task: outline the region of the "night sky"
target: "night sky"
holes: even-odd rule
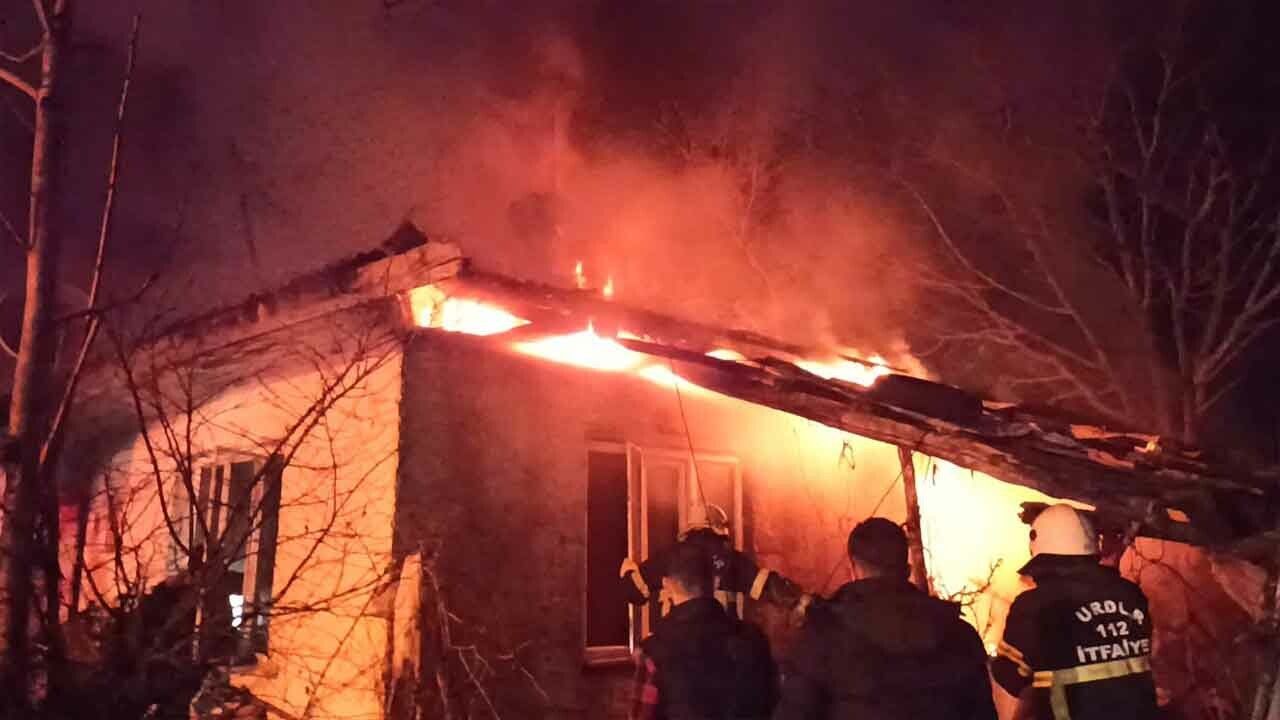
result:
[[[939,145],[960,156],[1014,169],[1067,202],[1084,202],[1078,174],[1020,149],[1078,142],[1080,114],[1090,105],[1119,48],[1162,41],[1174,15],[1160,2],[994,2],[978,7],[952,0],[894,2],[465,2],[456,0],[215,2],[118,0],[78,6],[67,96],[68,141],[64,149],[59,226],[69,239],[66,279],[83,288],[100,205],[116,95],[131,16],[142,13],[142,37],[128,123],[111,289],[124,295],[153,270],[163,274],[147,308],[183,314],[227,303],[307,270],[376,245],[407,218],[432,235],[456,240],[482,268],[568,285],[574,261],[585,260],[589,276],[615,275],[620,299],[676,314],[765,331],[806,342],[874,349],[901,342],[923,348],[916,321],[928,303],[904,276],[930,241],[925,227],[886,191],[885,171],[916,146]],[[1275,109],[1278,64],[1264,34],[1274,24],[1242,2],[1231,11],[1194,14],[1183,23],[1191,50],[1214,59],[1224,116],[1252,133],[1268,128]],[[0,88],[0,210],[22,219],[29,146],[22,96]],[[1275,425],[1269,346],[1249,364],[1256,377],[1221,424],[1229,432]],[[996,389],[999,358],[977,354],[930,364],[946,381]],[[755,162],[769,171],[753,211],[759,229],[744,237],[740,224],[741,176],[725,171]],[[10,0],[0,12],[0,47],[20,48],[33,31],[26,3]],[[0,285],[16,288],[22,275],[15,248],[0,244]],[[11,298],[0,307],[10,324],[18,309]]]

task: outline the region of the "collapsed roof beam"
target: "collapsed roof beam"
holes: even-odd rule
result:
[[[780,377],[766,369],[707,357],[688,351],[632,340],[618,340],[629,349],[667,358],[676,364],[675,371],[696,385],[736,398],[810,419],[828,426],[942,459],[1014,484],[1022,485],[1055,497],[1071,499],[1105,509],[1109,515],[1140,523],[1145,535],[1201,545],[1219,545],[1233,540],[1231,524],[1215,516],[1212,494],[1229,494],[1234,502],[1255,502],[1262,499],[1262,490],[1225,479],[1197,478],[1184,473],[1155,470],[1142,472],[1113,468],[1051,448],[1041,447],[1026,437],[984,437],[958,426],[918,416],[854,392],[841,393],[829,382]],[[1170,521],[1163,509],[1196,507],[1190,524]]]

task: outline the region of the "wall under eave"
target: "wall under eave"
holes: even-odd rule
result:
[[[581,369],[508,351],[500,340],[430,331],[416,335],[405,353],[401,455],[395,537],[399,555],[432,550],[455,646],[479,652],[489,664],[479,680],[503,716],[538,718],[622,718],[630,707],[630,667],[585,668],[583,660],[586,577],[587,449],[597,440],[685,452],[691,440],[698,453],[738,457],[743,471],[745,549],[764,566],[775,568],[811,590],[829,593],[849,578],[844,546],[849,528],[874,513],[902,522],[904,505],[897,449],[782,413],[684,385],[679,400],[673,389],[634,375]],[[1016,572],[1029,558],[1028,527],[1018,518],[1022,502],[1055,502],[1038,492],[918,454],[915,459],[928,567],[937,593],[966,601],[965,614],[991,648],[999,639],[1010,602],[1030,585]],[[1241,627],[1239,609],[1214,583],[1208,556],[1195,549],[1144,541],[1125,559],[1124,570],[1148,590],[1157,624],[1157,681],[1169,696],[1181,695],[1196,679],[1181,653],[1205,645],[1195,637],[1207,626],[1219,644]],[[785,656],[793,629],[781,610],[749,602],[746,615],[764,625],[779,656]],[[454,679],[463,686],[455,699],[487,713],[469,678]],[[430,640],[435,612],[428,607],[421,617]],[[429,685],[435,683],[427,647],[428,665],[420,669]],[[1193,592],[1173,571],[1185,572]],[[1160,548],[1164,563],[1150,559]]]
[[[406,354],[397,541],[403,551],[439,547],[438,574],[448,606],[458,617],[452,629],[454,645],[483,647],[498,677],[489,679],[488,691],[506,717],[591,718],[626,717],[632,672],[628,666],[587,670],[583,668],[587,449],[591,441],[614,441],[686,452],[690,436],[697,452],[730,455],[740,459],[744,485],[745,547],[762,565],[771,566],[810,588],[830,591],[849,578],[844,548],[851,525],[873,513],[902,522],[904,510],[898,453],[892,446],[851,436],[788,414],[684,386],[684,421],[675,391],[636,376],[580,369],[494,349],[493,340],[426,331],[413,340]],[[791,630],[782,611],[750,603],[747,615],[764,623],[782,653]],[[514,650],[547,697],[512,663],[494,659]]]
[[[274,352],[258,351],[237,372],[240,379],[203,404],[195,415],[194,450],[197,465],[228,462],[268,454],[300,419],[310,428],[281,450],[297,449],[284,472],[273,594],[276,602],[270,628],[270,651],[254,667],[235,669],[232,681],[296,716],[314,718],[381,718],[389,611],[383,590],[392,573],[391,534],[398,457],[401,356],[397,340],[367,327],[342,327],[330,318],[304,337],[278,337]],[[112,555],[120,544],[129,549],[125,568],[130,577],[153,587],[169,575],[172,541],[161,510],[153,466],[141,436],[112,459],[106,473],[113,504],[122,520],[123,544],[113,542],[106,498],[101,482],[93,498],[86,555],[88,566],[107,603],[115,600],[118,571]],[[339,386],[343,393],[319,418],[311,410],[323,394]],[[176,482],[172,460],[162,456],[159,462],[166,494]],[[344,370],[361,379],[336,385],[335,380]],[[148,428],[158,447],[165,447],[160,427]],[[97,600],[87,586],[81,597],[85,603]]]
[[[1214,555],[1204,549],[1174,542],[1139,538],[1120,560],[1121,574],[1139,584],[1149,599],[1154,626],[1153,669],[1161,701],[1175,708],[1179,718],[1213,718],[1250,703],[1251,683],[1260,656],[1250,635],[1253,621],[1261,618],[1262,569],[1247,563]],[[917,456],[917,467],[927,560],[939,595],[948,596],[963,588],[990,586],[966,608],[966,615],[982,633],[989,651],[1001,637],[1009,606],[1017,595],[1033,585],[1016,573],[1029,558],[1029,528],[1018,518],[1021,502],[1057,502],[1034,491],[942,462]]]
[[[1002,633],[1009,606],[1017,595],[1030,585],[1016,572],[1030,559],[1028,527],[1020,518],[1023,502],[1055,503],[1061,501],[1020,485],[1002,482],[984,474],[927,456],[917,455],[915,460],[927,567],[937,595],[963,602],[965,618],[978,629],[989,652],[993,651]]]

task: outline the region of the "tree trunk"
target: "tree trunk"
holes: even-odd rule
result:
[[[50,12],[42,52],[42,75],[36,98],[24,314],[9,414],[9,431],[18,441],[18,462],[10,468],[4,505],[11,509],[3,540],[7,610],[5,633],[6,648],[5,701],[11,708],[21,709],[29,703],[31,683],[31,627],[34,602],[33,568],[43,554],[36,537],[36,520],[41,511],[40,458],[52,391],[53,371],[55,293],[60,257],[60,241],[52,226],[59,114],[57,91],[62,48],[69,28],[66,2],[57,2]]]
[[[1276,638],[1269,636],[1259,658],[1260,666],[1254,693],[1252,710],[1249,716],[1250,720],[1266,720],[1275,715],[1276,708],[1280,706],[1280,686],[1278,682],[1277,665],[1280,665],[1280,649]],[[1280,551],[1276,551],[1267,568],[1266,581],[1263,588],[1263,615],[1262,624],[1269,625],[1276,619],[1278,593],[1277,574],[1280,570]]]

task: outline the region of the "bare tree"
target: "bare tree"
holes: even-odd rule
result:
[[[1130,47],[1116,57],[1110,74],[1075,118],[1080,128],[1069,147],[1020,121],[1013,111],[984,121],[983,154],[950,149],[938,136],[925,141],[893,176],[940,242],[937,262],[921,271],[923,286],[950,304],[938,336],[945,343],[991,346],[1020,359],[1021,370],[1010,385],[1025,397],[1069,405],[1120,424],[1148,423],[1193,442],[1199,439],[1205,419],[1245,377],[1242,365],[1280,319],[1280,185],[1275,168],[1276,134],[1220,100],[1222,77],[1231,70],[1209,51],[1192,48],[1190,15],[1181,13],[1161,44]],[[1131,332],[1145,336],[1141,342],[1118,342],[1118,315],[1132,313]]]
[[[1273,162],[1277,137],[1269,131],[1263,138],[1232,130],[1230,120],[1216,112],[1201,72],[1168,52],[1144,59],[1154,65],[1159,81],[1145,88],[1128,74],[1118,74],[1093,125],[1097,175],[1105,213],[1105,235],[1098,245],[1098,261],[1117,274],[1157,335],[1172,345],[1171,360],[1177,376],[1172,413],[1184,437],[1195,439],[1203,418],[1243,379],[1237,364],[1280,320],[1280,194]]]
[[[16,456],[5,468],[5,519],[1,557],[5,563],[5,702],[21,709],[31,694],[32,611],[47,615],[57,612],[60,573],[57,560],[59,495],[52,471],[76,393],[78,382],[97,335],[101,316],[102,281],[112,229],[124,123],[137,41],[138,23],[135,19],[122,91],[117,109],[111,160],[107,172],[105,197],[87,301],[82,311],[59,318],[56,299],[64,240],[55,226],[58,196],[56,156],[67,119],[60,114],[64,63],[70,40],[71,0],[32,0],[31,8],[40,31],[30,47],[0,54],[0,92],[18,92],[34,104],[29,210],[25,235],[8,217],[0,217],[0,224],[24,255],[26,268],[22,331],[16,348],[0,342],[0,348],[14,358],[15,368],[7,427],[15,442]],[[72,320],[85,323],[77,351],[61,358],[59,338]],[[45,624],[51,632],[44,640],[55,663],[64,649],[56,624]],[[31,580],[38,569],[39,583]]]
[[[357,311],[352,321],[329,317],[323,326],[273,332],[245,347],[193,350],[199,342],[128,338],[113,327],[108,333],[116,363],[85,380],[97,390],[95,424],[115,440],[91,483],[74,543],[64,543],[62,556],[73,555],[70,597],[80,600],[66,608],[74,651],[60,697],[50,697],[37,708],[66,713],[83,710],[84,703],[116,702],[123,715],[181,715],[203,682],[202,703],[249,699],[286,717],[313,718],[344,714],[332,704],[382,678],[383,655],[366,650],[384,632],[385,596],[397,576],[389,541],[397,442],[380,412],[394,417],[394,396],[385,385],[400,380],[395,364],[403,339],[381,318]],[[250,688],[250,696],[229,687],[228,667],[242,684]],[[303,704],[288,695],[301,686],[309,689]]]

